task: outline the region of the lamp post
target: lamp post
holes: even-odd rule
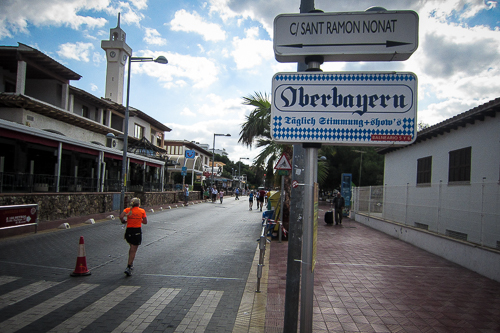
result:
[[[244,159],[249,160],[249,158],[243,157],[239,159],[239,162],[238,177],[239,180],[238,187],[241,187],[241,178],[240,174],[241,166],[241,160]]]
[[[352,151],[360,153],[361,158],[360,161],[359,179],[359,181],[358,187],[362,186],[361,185],[361,180],[362,164],[362,157],[365,152],[366,154],[366,151],[354,150]]]
[[[218,136],[225,136],[229,137],[232,135],[228,134],[215,134],[214,132],[213,145],[213,149],[212,147],[213,152],[212,161],[212,176],[211,183],[212,187],[214,183],[214,166],[215,148],[215,137]]]
[[[130,81],[131,71],[131,62],[156,62],[162,64],[167,64],[168,60],[163,56],[159,56],[158,58],[154,59],[150,57],[128,57],[128,66],[127,89],[126,105],[124,125],[123,158],[122,163],[121,184],[120,207],[120,213],[124,210],[125,192],[126,185],[127,179],[127,161],[128,139],[129,112]]]

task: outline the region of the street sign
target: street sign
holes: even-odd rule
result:
[[[382,11],[377,12],[320,13],[294,14],[281,14],[275,17],[273,45],[276,60],[280,62],[303,62],[307,56],[316,55],[323,56],[325,61],[400,61],[407,60],[418,47],[418,14],[413,11]]]
[[[376,145],[381,146],[392,145],[409,145],[416,139],[417,79],[415,74],[407,72],[297,72],[295,73],[278,73],[274,75],[272,83],[271,127],[272,139],[279,143],[315,143],[358,146]]]
[[[282,154],[282,155],[275,166],[274,169],[279,170],[292,170],[292,168],[290,162],[289,163],[288,159],[285,154]]]
[[[185,158],[191,159],[195,158],[196,154],[196,151],[194,150],[186,150],[185,153]]]
[[[278,170],[278,175],[281,176],[288,176],[289,172],[289,170]]]
[[[186,172],[187,172],[187,167],[183,166],[181,169],[181,171]]]

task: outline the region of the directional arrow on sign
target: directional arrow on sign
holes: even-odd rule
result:
[[[344,43],[338,44],[296,44],[282,45],[277,45],[280,47],[303,48],[310,47],[340,47],[363,46],[379,46],[384,45],[387,47],[394,47],[412,44],[413,43],[390,41],[389,40],[384,43],[356,43],[348,44]]]

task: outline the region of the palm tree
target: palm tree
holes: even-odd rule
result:
[[[272,140],[270,130],[271,108],[270,96],[257,92],[255,94],[243,98],[243,104],[255,107],[246,118],[246,121],[242,125],[238,142],[250,148],[254,145],[258,148],[263,148],[254,162],[254,165],[265,170],[272,170],[275,162],[277,161],[283,152],[285,146],[276,143]],[[266,178],[272,179],[272,174]]]
[[[243,97],[243,104],[255,107],[246,118],[246,121],[242,125],[238,142],[251,148],[254,144],[258,148],[263,148],[254,162],[255,166],[263,168],[265,170],[273,170],[274,165],[283,153],[291,160],[293,150],[291,145],[278,144],[272,140],[270,129],[271,119],[271,105],[270,96],[255,91],[254,95]],[[285,195],[283,215],[283,225],[288,230],[291,177],[287,176],[285,179]],[[268,172],[266,177],[269,181],[273,181],[273,176]]]

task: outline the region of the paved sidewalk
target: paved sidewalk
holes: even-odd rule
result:
[[[313,332],[500,332],[500,283],[496,282],[446,260],[349,219],[344,219],[342,226],[327,226],[323,221],[324,211],[319,212],[317,258],[314,280]],[[264,333],[283,332],[284,305],[285,299],[287,242],[272,241],[270,248],[266,313]]]

